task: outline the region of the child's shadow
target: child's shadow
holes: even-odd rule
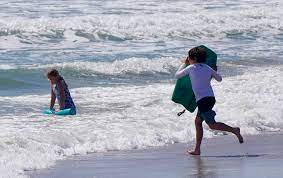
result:
[[[202,156],[200,157],[205,157],[220,158],[251,158],[264,156],[267,154],[246,154],[242,155],[224,155],[210,156]]]
[[[265,154],[245,154],[241,155],[229,155],[201,156],[192,156],[194,164],[194,166],[190,168],[190,170],[187,174],[188,177],[193,178],[217,178],[222,176],[223,172],[221,172],[222,169],[225,170],[225,168],[221,166],[223,166],[223,164],[219,164],[218,165],[217,160],[212,159],[214,160],[206,159],[207,158],[222,158],[218,161],[222,162],[224,161],[223,158],[227,158],[228,161],[230,157],[230,159],[233,158],[255,158],[267,155]]]

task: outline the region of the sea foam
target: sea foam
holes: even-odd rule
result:
[[[61,117],[57,116],[47,116],[40,114],[44,106],[48,106],[49,95],[26,95],[11,97],[0,97],[2,105],[0,109],[1,115],[0,119],[1,137],[0,142],[1,148],[0,171],[6,175],[14,177],[23,175],[23,170],[28,170],[48,167],[58,160],[74,154],[84,154],[94,152],[102,152],[118,150],[141,149],[153,146],[160,146],[180,142],[184,143],[193,140],[195,135],[194,122],[195,114],[187,113],[177,118],[176,113],[184,108],[170,101],[174,84],[165,83],[136,86],[132,85],[112,87],[92,87],[76,88],[71,90],[75,102],[78,108],[78,114],[74,116]],[[213,82],[217,102],[215,107],[217,121],[224,122],[233,126],[240,126],[243,134],[258,134],[264,132],[280,132],[283,126],[282,117],[282,84],[280,80],[282,73],[282,67],[272,67],[262,68],[254,67],[241,75],[225,77],[222,83]],[[208,138],[222,133],[212,131],[205,125],[204,137]]]

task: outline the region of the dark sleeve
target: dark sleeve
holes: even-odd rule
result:
[[[214,65],[210,67],[212,68],[212,69],[216,71],[217,71],[217,67],[218,66]]]

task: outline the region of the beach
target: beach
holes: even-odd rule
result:
[[[211,139],[205,139],[202,146],[203,151],[201,156],[190,156],[185,153],[188,147],[192,147],[194,143],[186,144],[177,144],[143,150],[121,151],[116,151],[105,153],[96,153],[83,156],[73,156],[66,160],[57,162],[56,165],[48,169],[36,171],[28,171],[27,174],[34,178],[62,178],[66,177],[71,178],[109,178],[113,177],[118,178],[154,178],[158,177],[169,178],[187,178],[191,177],[200,178],[234,178],[238,177],[247,178],[255,177],[260,178],[266,177],[281,178],[283,175],[282,171],[283,161],[283,134],[264,134],[266,135],[249,136],[245,136],[245,144],[238,144],[232,135],[219,136]]]
[[[0,5],[0,178],[57,177],[150,177],[229,177],[283,177],[278,170],[282,156],[281,135],[283,128],[283,84],[282,80],[283,70],[283,3],[277,0],[264,1],[260,0],[226,0],[201,1],[197,0],[180,0],[176,1],[148,0],[133,1],[129,0],[86,0],[72,1],[44,0],[1,0]],[[194,120],[198,110],[191,113],[187,110],[180,118],[176,115],[185,107],[172,101],[172,94],[177,80],[175,74],[181,64],[181,60],[187,58],[189,49],[202,45],[206,46],[217,54],[217,71],[223,78],[222,83],[211,79],[211,84],[216,101],[213,109],[216,113],[215,120],[239,128],[247,140],[242,146],[222,132],[211,130],[204,123],[204,141],[201,158],[184,155],[188,145],[192,146],[195,135]],[[77,114],[65,116],[46,115],[42,112],[50,108],[51,92],[50,83],[46,74],[52,69],[56,69],[64,79],[76,106]],[[54,109],[59,111],[60,107],[57,99]]]

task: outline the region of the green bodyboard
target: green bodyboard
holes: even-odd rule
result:
[[[189,76],[185,76],[177,80],[173,93],[172,97],[172,101],[173,101],[182,105],[189,111],[192,112],[194,112],[197,106],[195,96],[192,89],[191,82]],[[217,55],[211,50],[205,46],[203,45],[199,46],[203,48],[204,48],[206,52],[207,55],[206,60],[206,64],[213,68],[217,67],[216,66],[217,60]]]

